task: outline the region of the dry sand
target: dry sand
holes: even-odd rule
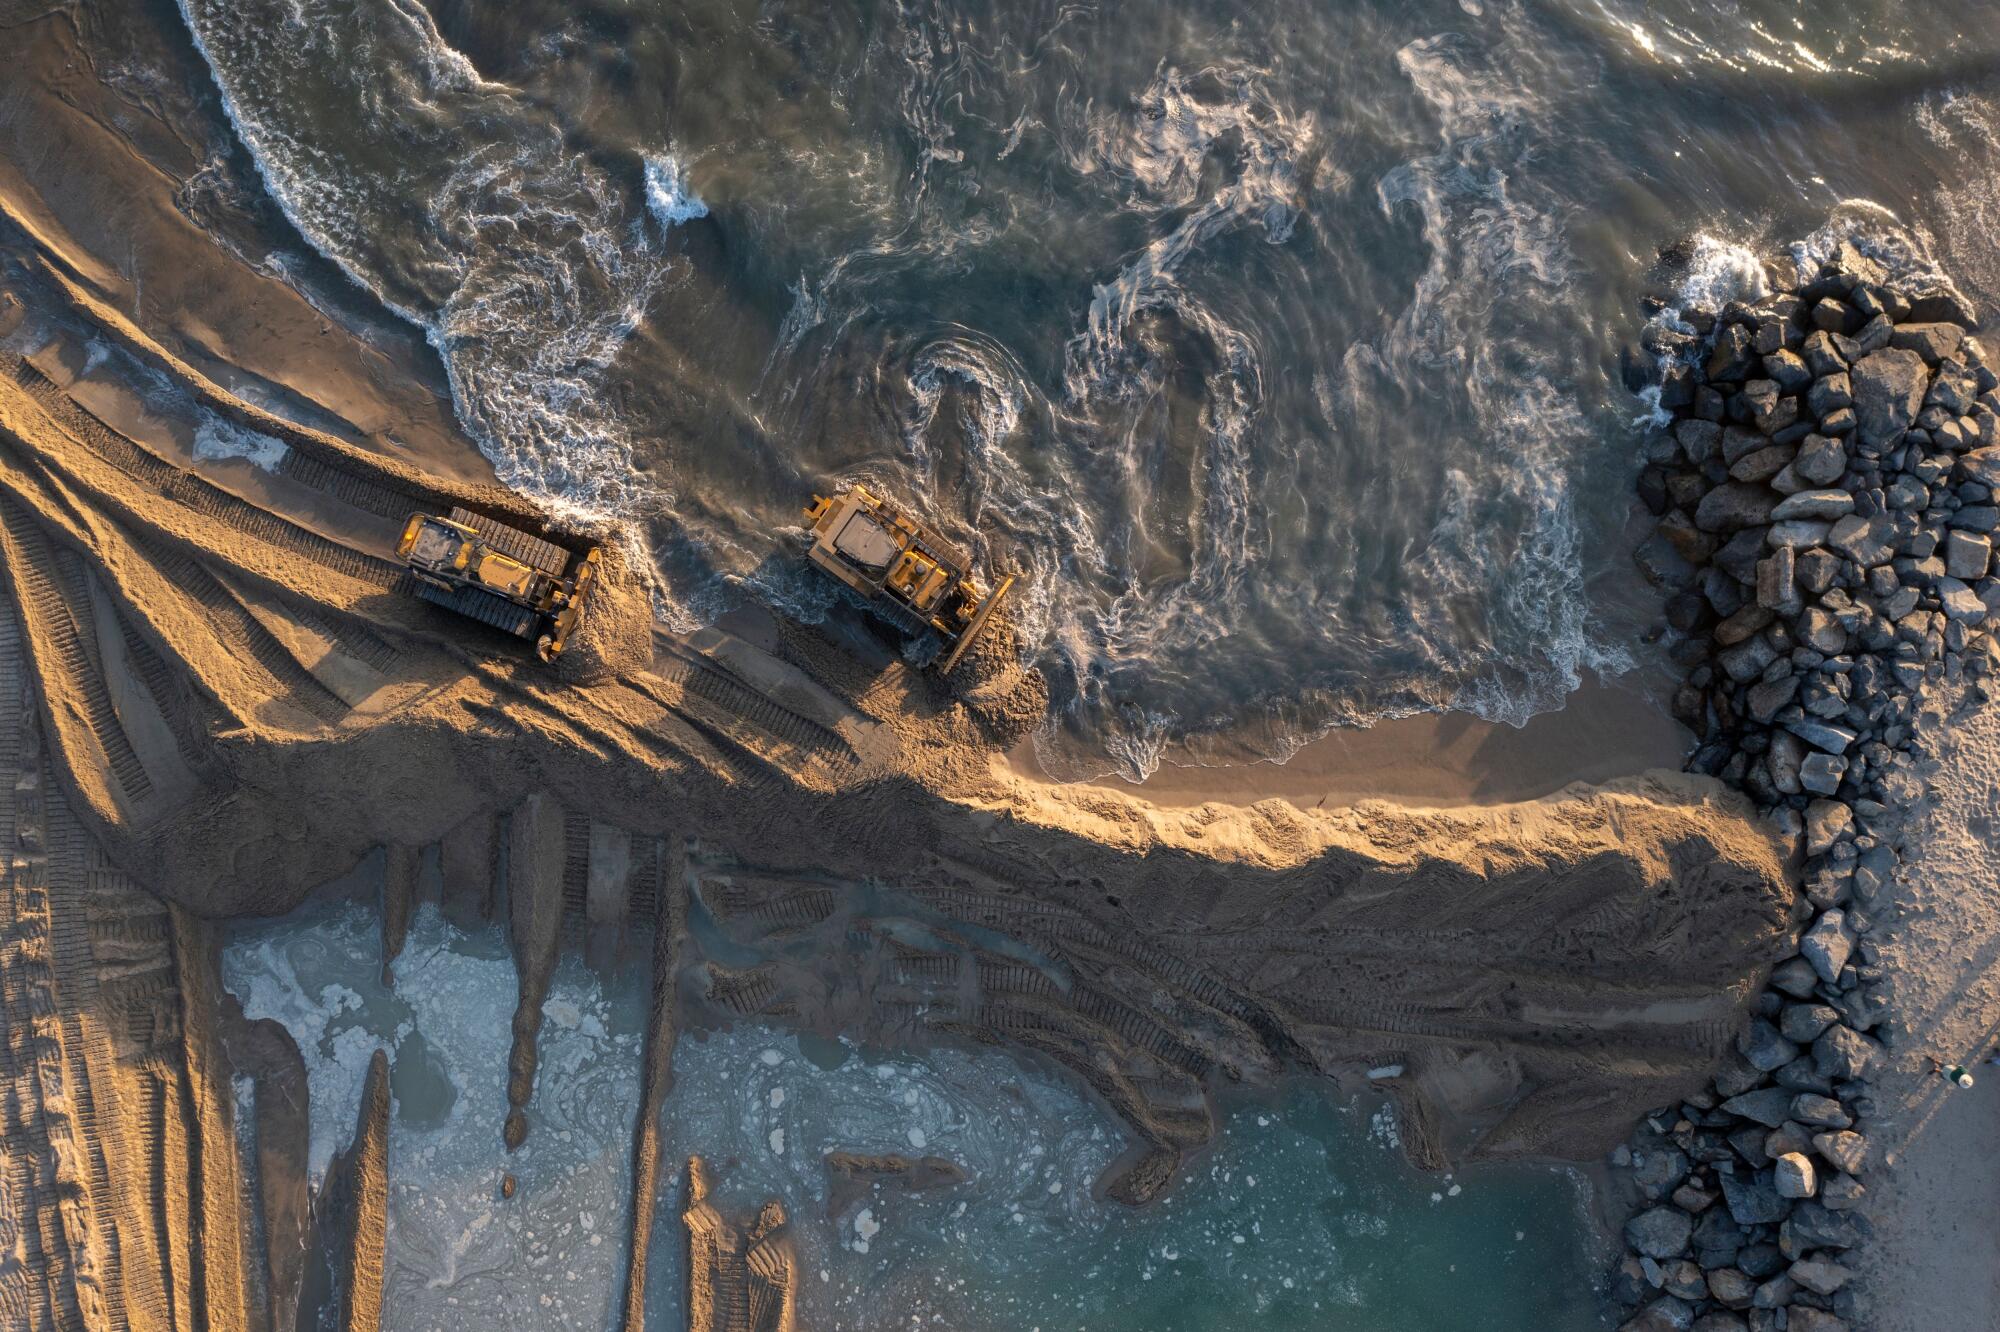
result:
[[[1891,894],[1895,904],[1874,934],[1891,980],[1898,1034],[1893,1061],[1875,1079],[1879,1117],[1867,1126],[1876,1159],[1887,1164],[1873,1176],[1868,1209],[1878,1235],[1867,1251],[1862,1297],[1866,1326],[1881,1332],[1982,1332],[2000,1326],[2000,1066],[1984,1063],[2000,1043],[2000,812],[2000,709],[1981,707],[1968,689],[1944,689],[1933,695],[1918,727],[1920,759],[1903,778],[1911,812],[1904,830],[1904,861]],[[1977,1084],[1970,1090],[1955,1089],[1933,1073],[1930,1059],[1973,1067]]]

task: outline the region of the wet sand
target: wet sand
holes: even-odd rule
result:
[[[1310,742],[1283,764],[1265,761],[1209,766],[1163,765],[1137,787],[1114,777],[1096,783],[1169,807],[1191,807],[1214,801],[1243,805],[1278,798],[1303,809],[1343,806],[1370,799],[1442,807],[1539,799],[1575,783],[1597,783],[1658,769],[1678,770],[1688,747],[1688,733],[1658,703],[1655,685],[1664,675],[1642,673],[1584,684],[1560,711],[1541,714],[1519,728],[1459,713],[1425,714],[1388,720],[1366,728],[1342,728]],[[1035,758],[1033,740],[1008,752],[1008,763],[1021,774],[1051,780]]]

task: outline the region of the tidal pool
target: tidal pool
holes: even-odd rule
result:
[[[683,1326],[680,1205],[687,1154],[709,1160],[724,1211],[745,1216],[774,1195],[789,1209],[801,1264],[802,1328],[1182,1329],[1525,1330],[1556,1332],[1602,1326],[1590,1285],[1603,1260],[1588,1219],[1587,1185],[1570,1172],[1518,1166],[1427,1176],[1404,1162],[1381,1101],[1332,1100],[1307,1085],[1223,1103],[1221,1140],[1162,1203],[1136,1212],[1092,1197],[1091,1182],[1127,1145],[1120,1130],[1065,1079],[994,1051],[889,1052],[749,1026],[681,1040],[663,1129],[669,1168],[655,1217],[657,1250],[647,1302],[652,1327]],[[637,1099],[646,987],[636,968],[606,976],[566,957],[549,992],[529,1142],[510,1159],[498,1143],[515,975],[500,928],[463,932],[423,906],[385,988],[376,913],[351,901],[232,928],[223,975],[250,1015],[280,1020],[306,1056],[313,1121],[310,1169],[316,1180],[351,1134],[368,1056],[380,1046],[393,1056],[386,1328],[597,1328],[614,1325],[629,1218],[630,1137]],[[829,1216],[824,1153],[834,1150],[945,1156],[970,1172],[967,1183],[918,1193],[873,1192]],[[503,1170],[520,1182],[513,1200],[498,1197]]]

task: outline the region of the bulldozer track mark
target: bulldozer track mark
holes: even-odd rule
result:
[[[311,674],[265,626],[249,613],[209,570],[191,556],[178,550],[168,552],[155,549],[149,553],[168,580],[195,600],[209,613],[211,626],[240,656],[256,661],[282,689],[285,701],[292,702],[327,724],[339,723],[350,710],[348,705]]]
[[[141,683],[166,722],[184,761],[195,771],[201,771],[210,761],[209,731],[203,723],[200,702],[175,683],[165,662],[137,631],[124,613],[119,612],[117,618],[122,641]]]
[[[574,555],[565,548],[461,507],[455,506],[448,513],[450,521],[473,528],[490,548],[556,578],[565,578]]]
[[[50,417],[104,461],[170,502],[229,526],[265,544],[296,554],[354,579],[385,588],[392,586],[403,571],[400,565],[349,547],[237,496],[194,473],[159,457],[109,428],[25,361],[17,363],[13,377]]]
[[[4,519],[19,555],[19,576],[33,611],[48,632],[60,667],[82,693],[84,721],[105,755],[117,784],[132,800],[142,800],[152,795],[153,785],[119,718],[102,667],[86,647],[69,601],[52,577],[53,551],[39,528],[10,496],[0,496],[0,519]]]
[[[277,470],[279,474],[348,505],[383,518],[401,520],[423,505],[424,497],[413,492],[396,489],[293,447],[288,449]]]
[[[591,821],[588,815],[575,811],[564,811],[564,856],[561,880],[562,902],[562,929],[566,937],[572,940],[581,938],[587,926]]]
[[[324,612],[310,605],[298,604],[290,608],[301,622],[335,644],[346,654],[381,674],[388,675],[394,671],[400,656],[398,649],[372,632],[337,612]]]
[[[684,694],[699,698],[762,731],[821,760],[847,767],[858,765],[858,758],[842,734],[818,721],[792,710],[742,683],[724,671],[686,655],[676,654],[669,662],[661,663],[660,677],[680,686]]]

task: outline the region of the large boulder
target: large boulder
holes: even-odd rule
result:
[[[1656,1206],[1639,1213],[1625,1224],[1624,1233],[1628,1243],[1640,1254],[1658,1260],[1673,1258],[1685,1252],[1693,1229],[1693,1221],[1687,1214],[1671,1206]]]
[[[1727,533],[1767,524],[1779,497],[1765,485],[1732,481],[1715,487],[1704,496],[1696,510],[1695,521],[1700,530],[1713,533]]]
[[[1869,353],[1854,365],[1851,375],[1858,434],[1863,444],[1882,449],[1894,444],[1913,423],[1922,407],[1931,376],[1921,356],[1908,349],[1887,348]]]
[[[1727,1174],[1720,1176],[1725,1202],[1732,1219],[1741,1225],[1748,1226],[1776,1223],[1785,1217],[1791,1204],[1779,1194],[1767,1170],[1751,1178]]]
[[[1915,352],[1929,365],[1934,367],[1944,360],[1956,356],[1965,338],[1965,330],[1957,324],[1946,322],[1930,323],[1907,323],[1895,329],[1891,336],[1890,346]]]

